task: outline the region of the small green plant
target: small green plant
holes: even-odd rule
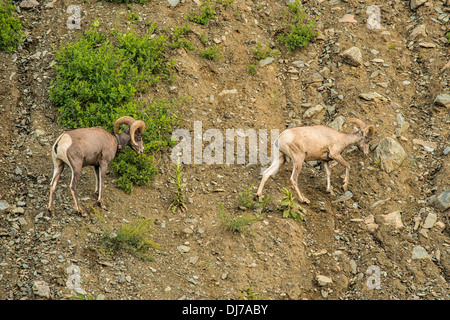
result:
[[[169,45],[170,48],[174,49],[178,48],[183,47],[189,50],[193,50],[195,48],[194,47],[191,42],[184,38],[184,36],[191,32],[191,31],[188,25],[184,24],[183,26],[174,28],[173,33],[171,37],[172,42]]]
[[[388,49],[389,48],[391,50],[395,49],[395,45],[391,42],[390,41]]]
[[[131,12],[130,12],[128,16],[128,20],[132,22],[135,21],[139,20],[139,15],[137,13]]]
[[[8,53],[14,51],[18,47],[21,42],[24,35],[22,31],[22,25],[18,16],[16,10],[15,6],[11,2],[11,0],[7,0],[5,1],[0,1],[0,49]]]
[[[300,206],[299,204],[295,203],[291,192],[285,188],[281,189],[286,196],[286,197],[282,198],[281,203],[281,209],[283,213],[283,218],[291,218],[298,222],[302,221],[303,219],[303,214],[306,213],[305,209]]]
[[[216,13],[215,6],[216,8],[216,3],[215,3],[210,0],[206,0],[200,7],[199,10],[191,12],[192,13],[188,16],[188,20],[196,23],[202,25],[206,25],[210,20],[214,19]]]
[[[248,70],[249,74],[253,76],[257,74],[255,65],[252,64],[248,66]]]
[[[186,186],[184,185],[182,176],[183,174],[181,170],[180,160],[179,158],[177,162],[175,165],[175,176],[172,176],[176,185],[175,199],[172,202],[169,207],[169,209],[171,209],[173,213],[175,213],[179,210],[184,211],[188,210],[184,201],[183,188]]]
[[[290,20],[294,22],[288,23],[289,31],[283,31],[281,35],[278,36],[277,40],[282,44],[287,45],[289,53],[293,51],[297,48],[301,48],[306,47],[308,43],[312,41],[317,36],[317,32],[314,31],[315,27],[315,21],[312,19],[307,20],[307,14],[305,13],[300,0],[296,0],[296,1],[289,4],[289,12],[291,16]]]
[[[252,192],[253,185],[249,186],[251,187],[244,189],[241,193],[240,191],[238,200],[240,204],[243,208],[256,211],[258,214],[261,213],[264,208],[270,199],[270,197],[268,197],[261,201],[255,201],[253,191]]]
[[[245,289],[239,291],[239,299],[242,300],[257,300],[260,295],[260,294],[256,292],[252,285],[253,284],[248,284]]]
[[[246,212],[240,215],[232,216],[226,213],[223,204],[219,202],[218,204],[219,210],[219,217],[223,225],[229,230],[235,232],[240,232],[244,230],[248,230],[248,225],[263,218],[260,216],[256,216],[252,214],[246,213]]]
[[[253,54],[256,60],[259,61],[264,59],[268,57],[276,57],[280,55],[280,51],[278,50],[272,50],[269,45],[268,43],[264,49],[262,45],[259,41],[256,45],[256,48],[253,49]]]
[[[418,57],[417,57],[419,61],[422,61],[424,57],[422,54],[418,54]]]
[[[217,0],[217,3],[221,4],[222,6],[226,8],[226,7],[230,5],[235,1],[233,0]]]
[[[202,34],[198,35],[199,40],[205,45],[208,44],[209,41],[207,36],[206,33],[203,32]]]
[[[153,224],[153,220],[147,219],[137,219],[139,220],[132,221],[120,227],[117,232],[113,232],[110,228],[105,225],[105,229],[100,237],[101,251],[106,255],[112,255],[123,249],[139,258],[150,261],[154,260],[149,251],[151,249],[158,249],[160,246],[152,240],[154,231]]]
[[[219,45],[214,44],[214,45],[201,51],[201,54],[203,58],[210,60],[217,60],[221,59],[223,55],[219,53],[221,49]]]

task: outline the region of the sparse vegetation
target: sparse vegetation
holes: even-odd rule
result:
[[[191,31],[188,25],[184,24],[183,26],[174,28],[171,39],[172,41],[169,45],[170,48],[174,49],[182,47],[187,49],[189,50],[193,50],[194,48],[193,44],[191,42],[184,38],[184,36],[185,36],[191,32]]]
[[[223,55],[219,53],[221,49],[219,45],[214,44],[214,45],[201,51],[201,54],[203,58],[210,60],[217,60],[221,59]]]
[[[173,213],[175,213],[179,210],[184,211],[188,210],[184,201],[183,188],[185,187],[185,183],[183,183],[183,177],[182,179],[183,174],[181,168],[180,160],[179,158],[177,162],[174,166],[176,175],[171,177],[175,180],[172,182],[176,184],[175,198],[172,202],[169,207],[169,209],[171,209]]]
[[[199,10],[195,10],[188,16],[188,20],[196,23],[202,25],[206,25],[210,20],[214,19],[216,12],[215,7],[216,9],[216,3],[211,1],[212,0],[207,0],[197,9]]]
[[[255,65],[252,64],[248,66],[248,70],[249,74],[253,76],[256,75],[257,71],[256,73],[256,69]]]
[[[118,232],[114,232],[107,226],[100,237],[101,251],[107,255],[113,255],[119,251],[124,250],[142,259],[151,261],[154,259],[149,252],[150,249],[155,249],[159,248],[159,245],[153,241],[154,228],[152,226],[154,220],[146,219],[139,219],[125,224],[116,231]]]
[[[260,214],[259,216],[245,212],[241,214],[233,215],[226,213],[223,204],[219,202],[218,204],[219,210],[219,217],[223,225],[229,230],[235,232],[241,232],[245,230],[248,230],[248,226],[252,223],[263,218]]]
[[[280,55],[280,51],[278,50],[272,50],[269,45],[270,44],[266,44],[266,46],[264,49],[263,46],[259,41],[256,45],[256,48],[253,49],[253,54],[256,60],[259,61],[264,59],[268,57],[276,57]]]
[[[291,218],[298,222],[304,221],[303,220],[303,214],[306,213],[305,209],[295,202],[294,201],[292,194],[288,189],[284,188],[282,190],[283,192],[286,196],[281,200],[281,204],[280,208],[283,213],[283,218]]]
[[[7,52],[12,52],[17,49],[17,48],[21,42],[24,35],[22,31],[22,25],[15,9],[15,7],[10,0],[0,1],[0,50]]]
[[[245,189],[241,192],[240,191],[238,200],[241,206],[246,209],[251,210],[253,210],[260,214],[270,199],[270,197],[268,197],[261,201],[255,201],[254,198],[255,198],[252,189],[253,189],[253,185],[252,184],[249,188]]]
[[[277,40],[288,47],[288,52],[291,52],[298,48],[306,47],[308,43],[312,41],[317,35],[318,32],[314,31],[315,27],[315,22],[313,19],[309,19],[302,6],[301,7],[301,0],[297,0],[289,4],[289,12],[291,17],[289,20],[292,22],[288,22],[289,31],[283,31],[281,35],[278,36]]]

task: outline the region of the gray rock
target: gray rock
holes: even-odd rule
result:
[[[415,10],[422,5],[428,1],[426,0],[410,0],[410,6],[411,10]]]
[[[321,275],[317,275],[316,278],[317,282],[319,286],[326,286],[328,284],[332,283],[332,279],[326,276]]]
[[[434,207],[442,212],[446,211],[450,206],[450,190],[446,190],[436,196],[432,203],[432,204]]]
[[[179,2],[179,0],[167,0],[172,7],[177,5]]]
[[[186,253],[190,251],[190,247],[185,245],[181,245],[177,247],[177,250],[181,253]]]
[[[273,62],[275,59],[271,57],[267,57],[267,58],[260,60],[259,63],[260,66],[263,67]]]
[[[39,6],[39,2],[35,0],[23,0],[19,5],[21,9],[31,9],[37,6]]]
[[[406,157],[406,153],[401,145],[396,141],[390,137],[386,137],[379,142],[377,147],[375,150],[375,157],[380,163],[382,169],[388,173],[392,172],[395,169],[399,166]]]
[[[310,108],[305,111],[303,115],[303,118],[309,118],[313,117],[318,114],[324,109],[322,105],[317,105],[315,106]]]
[[[344,51],[341,55],[342,58],[344,62],[350,65],[357,67],[361,65],[363,61],[362,59],[362,55],[360,49],[357,47],[353,47]]]
[[[5,210],[9,208],[10,207],[9,203],[3,200],[0,200],[0,212]]]
[[[376,92],[369,92],[367,93],[360,93],[359,96],[362,99],[368,101],[376,101],[374,102],[381,101],[387,101],[387,98]]]
[[[428,229],[433,227],[437,220],[437,215],[435,213],[431,212],[427,215],[427,216],[422,227]]]
[[[38,296],[48,298],[50,297],[50,288],[45,281],[39,280],[38,280],[34,282],[33,287],[33,292]]]
[[[413,248],[412,257],[412,259],[429,259],[430,257],[430,256],[425,249],[421,246],[418,245]]]
[[[450,108],[450,94],[439,94],[434,101],[434,104],[448,108]]]

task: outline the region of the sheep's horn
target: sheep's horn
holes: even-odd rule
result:
[[[131,140],[134,145],[138,145],[135,140],[135,133],[138,129],[139,131],[139,133],[142,134],[145,132],[146,126],[145,122],[141,120],[135,120],[135,122],[133,122],[130,128],[130,134]]]
[[[131,127],[134,122],[136,121],[133,117],[129,116],[124,116],[120,118],[116,120],[116,121],[113,128],[114,134],[118,134],[120,126],[123,124],[127,124]]]
[[[367,126],[362,120],[355,118],[351,118],[347,119],[344,123],[345,124],[354,123],[360,127],[361,129],[365,129]]]

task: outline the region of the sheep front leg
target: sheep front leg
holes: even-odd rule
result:
[[[350,165],[340,154],[332,157],[335,160],[345,166],[345,170],[344,183],[342,187],[344,191],[347,191],[348,189],[349,177],[349,173]]]
[[[310,203],[310,200],[303,196],[298,187],[298,178],[300,171],[301,171],[305,156],[304,155],[300,155],[293,158],[294,165],[293,163],[293,171],[290,179],[293,185],[293,186],[297,193],[299,197],[301,202]]]
[[[105,206],[103,196],[104,182],[105,178],[107,169],[109,164],[103,161],[104,162],[101,162],[98,170],[99,171],[98,194],[98,202],[102,209],[106,209],[106,204]]]

